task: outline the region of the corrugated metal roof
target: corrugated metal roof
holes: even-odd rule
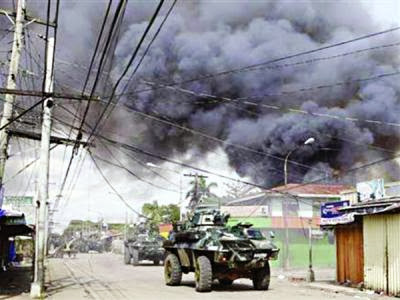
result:
[[[289,184],[277,187],[271,189],[272,191],[287,192],[293,194],[316,194],[321,195],[319,194],[334,195],[339,195],[341,191],[349,190],[350,186],[337,184],[331,185],[333,184],[297,184],[291,183],[293,184]]]
[[[227,206],[240,206],[247,205],[245,206],[260,205],[268,205],[271,198],[284,197],[292,197],[291,195],[302,197],[307,198],[316,198],[333,197],[335,196],[340,197],[340,191],[348,189],[349,187],[345,185],[338,185],[316,184],[290,184],[274,188],[255,195],[245,197],[231,201],[225,204]],[[290,195],[285,195],[285,193],[289,193]]]

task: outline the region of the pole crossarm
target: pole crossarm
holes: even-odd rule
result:
[[[7,131],[10,136],[40,141],[41,139],[41,133],[38,133],[21,130],[15,129],[8,129]],[[84,147],[94,147],[94,144],[77,140],[73,139],[59,137],[55,136],[51,136],[50,139],[50,143],[55,144],[72,145],[72,146],[76,143],[83,146]]]
[[[40,19],[40,18],[27,15],[26,14],[24,20],[27,21],[32,22],[43,25],[54,27],[56,27],[56,25],[54,22],[50,22],[48,23],[44,20]],[[16,12],[9,10],[1,8],[0,9],[0,13],[10,17],[16,18]]]
[[[6,94],[24,96],[42,97],[49,98],[65,99],[76,100],[100,101],[100,97],[91,97],[87,95],[77,94],[60,93],[56,92],[47,92],[31,90],[11,89],[4,88],[0,88],[0,94]]]

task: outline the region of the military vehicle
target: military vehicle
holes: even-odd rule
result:
[[[133,266],[139,265],[139,261],[148,260],[153,261],[154,265],[159,265],[164,258],[164,250],[162,247],[162,239],[159,235],[155,230],[150,228],[149,224],[142,222],[135,226],[135,230],[130,238],[124,241],[124,263],[129,265],[132,261]]]
[[[153,261],[154,265],[159,265],[160,261],[163,261],[164,255],[164,250],[162,247],[162,242],[156,238],[150,237],[146,234],[140,234],[134,239],[129,239],[124,242],[125,247],[124,256],[124,261],[126,265],[131,263],[135,266],[140,264],[138,263],[143,260],[148,260]]]
[[[268,241],[263,236],[249,237],[252,233],[250,224],[241,224],[231,227],[226,226],[229,215],[221,214],[218,209],[204,208],[196,208],[186,222],[174,224],[174,229],[170,234],[169,239],[163,242],[163,246],[166,251],[166,257],[164,263],[164,274],[166,285],[180,285],[182,273],[195,272],[195,284],[197,292],[206,292],[211,291],[213,279],[217,279],[221,285],[230,286],[236,278],[252,278],[254,288],[258,290],[267,290],[270,282],[270,274],[269,259],[277,259],[279,250],[273,243]],[[257,244],[256,239],[263,242]]]

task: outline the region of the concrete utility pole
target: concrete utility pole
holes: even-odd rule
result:
[[[21,52],[23,44],[23,25],[25,17],[25,0],[18,0],[17,3],[14,33],[10,64],[9,67],[9,72],[7,80],[7,89],[16,90],[16,82],[20,59]],[[0,189],[2,186],[5,170],[5,164],[8,156],[7,151],[9,139],[6,127],[0,131]],[[15,95],[11,94],[5,94],[5,102],[3,108],[3,114],[0,123],[0,127],[2,127],[8,123],[13,116],[13,108],[15,99]]]
[[[194,177],[194,187],[193,194],[192,198],[189,203],[189,209],[193,210],[198,204],[200,201],[200,197],[198,189],[199,189],[199,179],[203,179],[208,178],[208,176],[200,175],[196,173],[194,174],[184,174],[184,176],[189,177]]]
[[[36,250],[37,256],[35,257],[34,278],[31,287],[31,297],[35,298],[39,298],[43,296],[44,279],[44,262],[45,254],[46,232],[46,219],[48,195],[49,177],[50,135],[51,137],[51,119],[52,109],[54,105],[52,98],[47,98],[44,103],[41,142],[40,159],[39,166],[40,168],[38,194],[38,201],[39,209],[36,233]],[[45,92],[51,93],[53,89],[53,67],[54,45],[54,38],[48,38],[47,45],[46,65],[47,65],[45,76]]]
[[[124,231],[124,238],[125,242],[127,240],[128,232],[128,212],[126,208],[125,214],[125,218]]]
[[[309,267],[306,278],[308,282],[314,282],[315,280],[315,275],[313,270],[312,253],[312,237],[313,239],[312,232],[312,220],[313,219],[309,220]]]

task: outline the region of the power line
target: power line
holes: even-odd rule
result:
[[[138,180],[143,182],[158,189],[167,191],[172,192],[180,193],[179,191],[163,187],[153,183],[139,176],[131,170],[125,166],[117,159],[116,159],[114,155],[113,158],[119,163],[115,163],[101,157],[92,153],[91,154],[91,155],[101,161],[113,166],[124,170],[134,177]]]
[[[160,24],[154,35],[150,42],[149,42],[140,59],[132,73],[129,78],[122,91],[122,95],[123,94],[128,86],[130,81],[132,80],[134,75],[135,75],[151,47],[154,42],[156,39],[162,28],[166,22],[178,0],[174,0],[174,1],[167,12],[164,18]]]
[[[89,150],[89,154],[96,168],[100,174],[101,176],[110,188],[118,197],[125,205],[125,206],[138,215],[144,217],[148,218],[147,217],[143,215],[132,207],[122,196],[114,187],[104,174],[95,159],[92,155],[90,151]]]
[[[7,127],[11,124],[18,120],[23,116],[34,109],[35,108],[44,102],[47,98],[44,98],[37,102],[33,105],[26,109],[15,117],[9,120],[7,123],[0,127],[0,130],[2,130]]]
[[[22,173],[39,160],[40,157],[38,156],[33,160],[28,163],[22,168],[19,170],[14,174],[5,180],[3,184],[5,184],[12,180],[20,174]],[[54,149],[54,148],[58,146],[57,144],[55,145],[53,145],[50,149],[50,151]]]
[[[167,20],[171,13],[177,2],[177,0],[174,0],[174,1],[167,12],[156,31],[151,40],[148,44],[137,64],[126,83],[122,91],[122,93],[124,93],[129,84],[138,70],[147,54]],[[149,29],[151,26],[151,24],[155,19],[158,13],[157,12],[153,15],[154,19],[150,20],[150,21],[146,30]],[[115,106],[113,106],[105,118],[107,120],[111,114]],[[111,95],[109,102],[106,106],[104,113],[107,111],[107,108],[110,104],[112,100],[112,96]],[[141,41],[138,45],[135,52],[139,50]],[[161,0],[158,8],[161,8],[162,4]],[[115,103],[118,103],[120,98],[119,96]],[[146,34],[146,31],[145,32],[143,37],[143,41]],[[123,77],[123,76],[119,77],[122,81]],[[130,69],[129,68],[129,64],[128,63],[128,67],[126,70]],[[134,58],[130,60],[133,62]],[[114,93],[116,89],[112,91]],[[96,124],[95,128],[98,125]],[[117,84],[119,83],[117,80]],[[136,53],[133,54],[136,55]]]
[[[178,87],[175,87],[162,84],[145,81],[144,82],[149,85],[162,86],[167,89],[191,95],[196,97],[212,99],[217,102],[224,104],[224,102],[234,102],[247,105],[254,107],[258,107],[300,114],[308,114],[313,116],[340,119],[353,122],[363,122],[371,124],[392,126],[396,127],[400,127],[400,123],[391,122],[387,122],[379,120],[364,119],[352,117],[312,112],[296,107],[287,107],[276,105],[270,105],[262,103],[249,101],[248,100],[256,99],[261,100],[265,97],[274,97],[306,92],[316,90],[348,85],[355,83],[377,80],[380,80],[384,78],[400,75],[400,71],[394,71],[396,72],[378,74],[373,76],[328,84],[289,91],[283,91],[279,93],[271,94],[265,94],[261,95],[237,98],[231,98],[223,96],[218,96],[207,93],[198,93],[191,90]]]
[[[154,170],[150,167],[146,165],[147,164],[130,154],[131,153],[122,152],[121,149],[119,148],[115,148],[117,149],[123,153],[129,158],[135,161],[135,162],[143,167],[148,170],[148,171],[161,178],[170,184],[177,186],[180,186],[173,182],[158,172]]]
[[[106,141],[112,144],[117,145],[128,150],[148,156],[177,165],[195,170],[201,172],[212,175],[232,181],[249,185],[267,190],[267,192],[294,195],[286,192],[277,191],[263,185],[257,184],[251,182],[233,178],[232,177],[215,172],[202,168],[196,167],[186,163],[177,161],[161,155],[142,149],[137,146],[119,142],[106,137],[101,137]],[[396,155],[381,159],[375,161],[342,171],[341,176],[350,174],[372,166],[396,159],[400,157],[400,155]],[[330,178],[335,177],[333,174],[328,176],[323,176],[309,182],[297,185],[293,187],[289,187],[284,191],[289,191],[296,188],[309,185]]]
[[[178,165],[196,170],[197,171],[203,172],[233,181],[261,188],[266,189],[270,192],[278,193],[293,196],[297,196],[289,193],[272,190],[262,185],[256,184],[246,181],[235,179],[231,177],[204,169],[193,166],[185,163],[179,162],[151,152],[141,149],[136,146],[134,146],[114,141],[109,138],[102,136],[97,136],[100,138],[112,144],[117,145],[130,151],[133,151],[142,154],[165,161]],[[343,171],[342,174],[349,174],[361,170],[361,169],[370,167],[374,165],[395,159],[400,157],[400,154],[395,156],[386,158],[376,161],[372,162],[368,164],[357,167]],[[285,189],[289,190],[321,181],[335,176],[331,175],[329,176],[324,176],[310,182],[298,185],[292,188]]]
[[[151,40],[148,44],[135,68],[130,76],[127,81],[121,93],[123,94],[132,80],[134,75],[135,75],[147,54],[158,35],[166,22],[177,2],[177,0],[174,0],[174,1],[167,12],[156,31]],[[105,118],[106,121],[109,118],[113,111],[115,107],[113,105]],[[120,98],[121,97],[117,97],[116,103],[118,103]]]
[[[365,35],[360,37],[321,47],[310,50],[304,51],[290,55],[285,56],[278,58],[272,59],[261,63],[250,65],[243,67],[205,75],[194,78],[189,79],[176,82],[169,82],[166,86],[174,86],[192,82],[204,80],[233,73],[235,73],[251,71],[255,68],[262,66],[271,64],[298,57],[310,54],[329,49],[341,46],[355,42],[371,38],[380,35],[390,33],[396,31],[400,29],[400,27],[395,27],[386,30],[370,34]],[[156,90],[154,89],[144,89],[135,92],[135,94]],[[161,86],[156,88],[157,90],[166,88]]]
[[[100,61],[95,79],[90,96],[91,98],[96,90],[97,84],[99,79],[104,65],[103,64],[106,54],[109,48],[114,31],[115,26],[119,17],[122,7],[123,2],[120,1],[117,11],[110,27],[107,39]],[[91,70],[94,64],[95,59],[98,51],[109,13],[113,1],[110,0],[107,7],[106,12],[103,18],[103,20],[99,34],[89,67],[88,73],[82,90],[83,95],[87,85],[91,74]],[[90,99],[87,103],[81,123],[78,135],[81,131],[84,123],[90,107],[91,102]]]
[[[122,80],[122,78],[126,75],[138,53],[139,50],[143,42],[154,22],[164,2],[164,0],[160,0],[160,1],[146,28],[136,47],[125,68],[121,75],[120,75],[113,88],[109,100],[106,105],[96,122],[88,138],[89,141],[91,137],[92,137],[100,123],[106,112],[108,108],[111,103],[117,89]]]
[[[276,159],[283,161],[285,160],[284,158],[271,154],[248,147],[240,144],[232,143],[196,130],[191,128],[186,127],[170,121],[163,119],[159,117],[142,112],[124,104],[122,105],[114,104],[119,106],[123,106],[130,111],[145,118],[160,122],[173,127],[189,132],[193,134],[199,135],[205,138],[210,139],[217,142],[247,151],[255,153]],[[312,169],[312,167],[297,162],[292,160],[287,160],[292,164],[302,167]]]
[[[96,89],[105,61],[112,39],[116,31],[116,27],[118,22],[121,18],[126,7],[126,0],[121,0],[118,4],[114,17],[110,26],[106,42],[100,60],[97,73],[93,84],[91,92],[89,97],[92,98]],[[59,194],[61,195],[65,186],[75,154],[78,145],[79,144],[75,143],[69,162],[67,166],[66,172],[62,181]],[[88,111],[90,106],[90,100],[87,105],[85,111],[84,116],[78,130],[77,139],[75,140],[79,141],[82,137],[82,128]],[[105,16],[108,16],[108,11],[112,2],[110,0],[108,8]],[[100,44],[101,34],[99,37],[97,46]],[[107,19],[103,19],[103,24],[105,27],[106,20]],[[90,75],[90,70],[89,70],[87,79]],[[102,33],[104,28],[102,28],[101,33]],[[85,93],[83,89],[82,94]],[[84,87],[86,87],[86,82]]]

